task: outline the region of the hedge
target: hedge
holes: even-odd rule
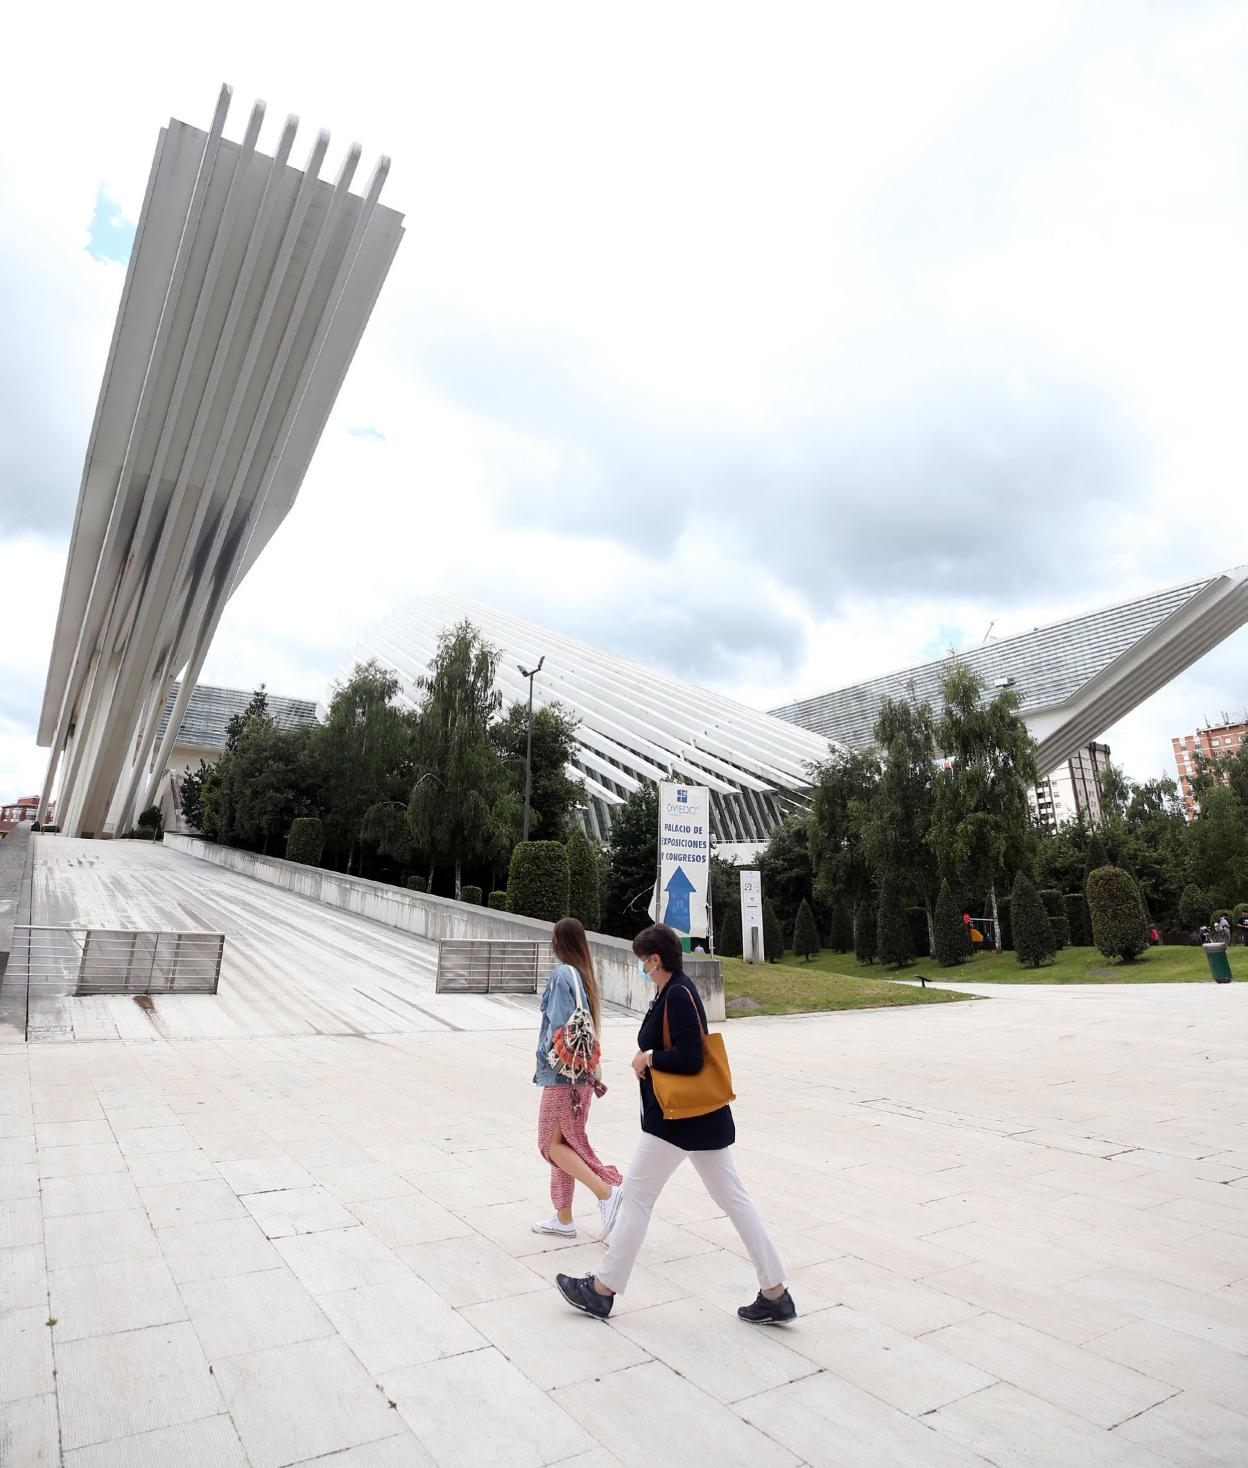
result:
[[[596,931],[600,926],[599,856],[597,850],[583,830],[577,827],[567,842],[567,855],[569,871],[569,891],[568,914],[579,919],[587,930]]]
[[[293,820],[288,834],[286,846],[286,860],[312,866],[319,866],[324,846],[324,836],[322,822],[317,817],[306,817]]]
[[[473,885],[462,885],[460,891],[460,901],[467,904],[476,905],[482,905],[483,893],[481,887]]]
[[[1091,923],[1086,900],[1082,893],[1067,893],[1064,901],[1071,946],[1087,947],[1092,945]]]
[[[820,951],[819,936],[810,902],[803,897],[795,919],[792,947],[794,954],[808,961]]]
[[[1013,935],[1017,963],[1034,968],[1052,958],[1056,951],[1056,941],[1044,903],[1026,873],[1020,870],[1016,875],[1011,897]]]
[[[507,911],[507,892],[504,890],[494,890],[489,893],[487,901],[487,906],[491,909],[502,911]]]
[[[427,891],[427,883],[426,878],[422,875],[409,875],[406,880],[406,887],[410,890],[423,893]]]
[[[569,870],[566,849],[559,841],[532,841],[518,843],[512,853],[508,882],[508,912],[554,922],[567,915],[569,898]]]
[[[1148,947],[1148,940],[1144,908],[1137,883],[1127,872],[1116,866],[1105,866],[1093,870],[1088,876],[1086,892],[1095,945],[1104,956],[1130,962]]]
[[[1072,938],[1070,926],[1067,916],[1063,894],[1056,889],[1043,889],[1038,893],[1049,920],[1057,950],[1071,946]]]

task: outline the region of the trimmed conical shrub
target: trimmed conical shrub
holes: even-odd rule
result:
[[[854,946],[852,909],[846,902],[837,902],[833,907],[828,946],[832,951],[840,953],[852,952]]]
[[[288,833],[286,848],[286,860],[312,866],[319,866],[324,846],[323,826],[320,819],[315,817],[295,818]]]
[[[512,852],[507,889],[509,912],[553,922],[568,914],[569,876],[567,854],[563,843],[556,841],[530,841],[517,843]]]
[[[770,898],[764,900],[763,916],[764,920],[764,946],[766,959],[771,962],[779,962],[785,952],[782,928]]]
[[[794,954],[801,957],[807,962],[820,951],[819,936],[810,902],[804,898],[799,907],[795,921],[792,947]]]
[[[1021,871],[1016,875],[1011,898],[1011,911],[1014,947],[1017,961],[1023,966],[1036,967],[1055,956],[1056,945],[1051,925],[1043,903],[1033,884],[1025,873]]]
[[[1109,860],[1103,840],[1097,832],[1093,831],[1089,837],[1085,852],[1084,882],[1085,888],[1091,872],[1107,865]]]
[[[1087,897],[1095,945],[1104,956],[1130,962],[1147,948],[1148,940],[1145,912],[1138,886],[1129,873],[1116,866],[1105,866],[1094,871],[1088,876]]]
[[[856,909],[854,927],[854,957],[861,964],[872,964],[878,955],[877,930],[877,907],[874,901],[863,901]]]
[[[1187,884],[1180,895],[1180,921],[1183,928],[1189,931],[1196,931],[1203,924],[1209,921],[1212,904],[1206,894],[1195,884]]]
[[[942,881],[935,912],[936,959],[941,967],[949,967],[963,964],[969,956],[969,937],[962,919],[962,908],[954,897],[948,882]]]
[[[1038,893],[1049,919],[1057,951],[1069,946],[1071,942],[1071,932],[1066,913],[1065,902],[1062,894],[1057,889],[1043,889]]]
[[[877,951],[881,963],[890,967],[902,967],[913,963],[915,954],[911,926],[896,883],[890,875],[882,880],[877,915]]]
[[[720,925],[716,946],[717,956],[741,958],[743,952],[741,913],[740,906],[738,902],[728,901]]]

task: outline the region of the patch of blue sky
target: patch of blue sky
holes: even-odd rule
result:
[[[955,650],[960,648],[964,635],[961,628],[942,624],[922,647],[922,656],[929,659],[934,659],[947,655],[951,648]]]
[[[386,438],[385,434],[375,426],[365,425],[349,427],[347,431],[351,436],[378,442],[385,442]]]
[[[89,226],[87,252],[96,260],[123,263],[128,262],[135,236],[135,225],[124,217],[119,205],[110,197],[102,184],[97,192],[95,211]]]

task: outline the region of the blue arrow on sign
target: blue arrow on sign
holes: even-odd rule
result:
[[[671,927],[681,932],[688,933],[690,929],[690,894],[696,890],[695,886],[685,874],[682,867],[678,866],[666,886],[668,901],[663,921]]]

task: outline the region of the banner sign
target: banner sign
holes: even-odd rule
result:
[[[706,787],[664,782],[659,785],[658,889],[652,914],[682,935],[692,938],[707,938],[710,864],[709,791]]]
[[[743,954],[746,961],[761,963],[765,960],[762,885],[759,870],[741,870],[740,875],[741,927],[743,943]]]

